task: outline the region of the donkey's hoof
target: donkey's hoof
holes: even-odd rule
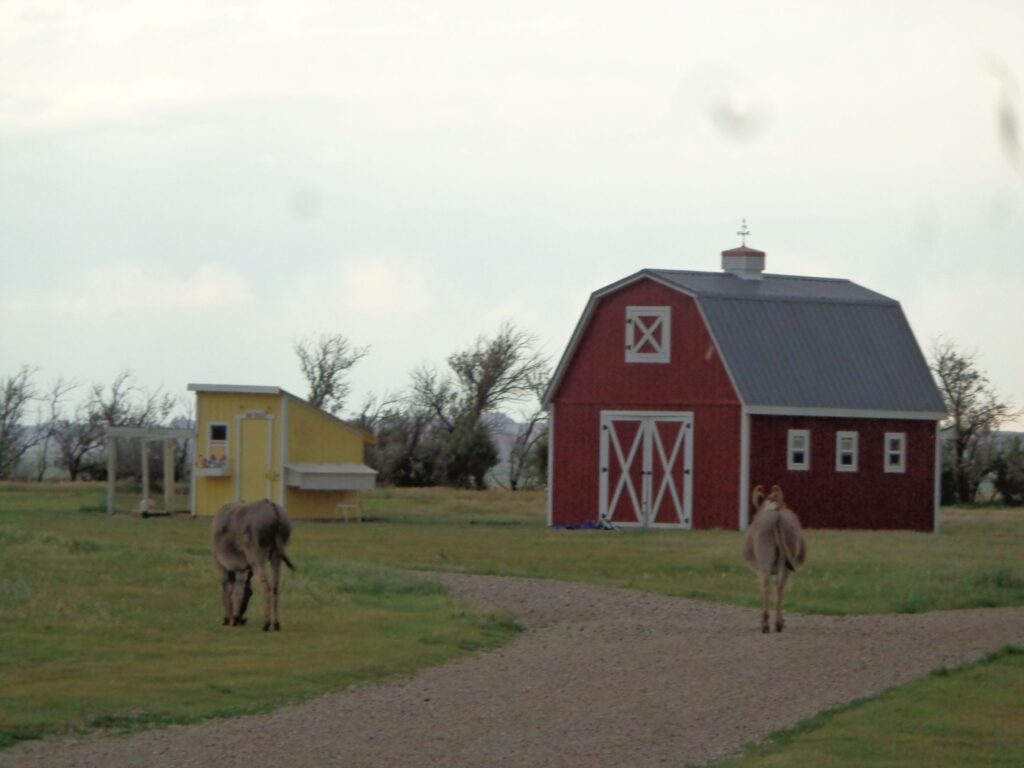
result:
[[[765,634],[770,633],[770,629],[768,625],[767,624],[763,625],[762,624],[761,632]]]
[[[777,622],[775,625],[776,632],[782,632],[784,628],[784,623],[782,622]]]
[[[237,621],[238,625],[242,626],[246,625],[247,621],[247,618],[243,616],[244,617],[239,617]]]
[[[281,627],[280,622],[276,621],[273,623],[273,627],[275,631],[280,631]]]
[[[265,622],[263,626],[263,631],[269,631],[271,625],[270,622]]]
[[[231,621],[228,617],[224,617],[222,622],[222,626],[228,626],[231,622]]]
[[[240,626],[243,622],[241,618],[239,617],[234,617],[231,622],[232,626]]]

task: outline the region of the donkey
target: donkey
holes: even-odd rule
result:
[[[783,593],[789,576],[805,563],[807,548],[800,521],[794,512],[786,506],[779,486],[774,486],[766,497],[762,485],[757,485],[752,494],[752,503],[757,510],[745,538],[743,556],[748,565],[758,574],[763,605],[761,626],[763,634],[769,632],[769,582],[774,575],[776,587],[775,628],[780,633],[784,627],[782,612]]]
[[[295,570],[285,551],[291,536],[291,522],[280,506],[268,500],[250,503],[232,502],[222,507],[214,518],[212,550],[215,570],[219,578],[224,612],[223,624],[238,626],[246,623],[245,613],[252,593],[251,582],[255,575],[264,587],[264,632],[273,626],[275,630],[280,630],[278,603],[281,567],[282,563]],[[266,567],[269,560],[273,579],[268,578]]]

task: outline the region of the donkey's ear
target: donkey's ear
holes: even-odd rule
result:
[[[770,492],[769,497],[771,500],[780,506],[782,506],[784,502],[783,495],[781,488],[777,485],[773,485]]]
[[[755,508],[759,508],[765,497],[763,485],[757,484],[753,490],[751,498],[751,503]]]

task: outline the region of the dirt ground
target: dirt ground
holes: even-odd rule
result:
[[[353,689],[260,715],[150,731],[126,737],[104,736],[30,742],[0,753],[2,766],[246,766],[260,765],[369,767],[428,766],[562,767],[681,766],[709,761],[819,712],[921,676],[938,667],[959,665],[1008,644],[1024,644],[1024,609],[987,609],[907,615],[829,617],[789,614],[785,633],[761,635],[756,610],[565,582],[449,574],[428,576],[441,579],[455,594],[475,604],[515,616],[527,630],[505,647],[427,670],[402,681]]]

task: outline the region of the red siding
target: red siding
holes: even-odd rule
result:
[[[908,529],[931,531],[934,525],[935,425],[933,421],[812,418],[773,416],[752,416],[751,421],[750,486],[780,484],[788,503],[797,513],[806,528]],[[810,469],[806,471],[787,471],[787,434],[789,429],[808,429],[811,437]],[[839,472],[835,471],[836,431],[854,431],[858,433],[858,472]],[[884,472],[884,432],[904,432],[906,436],[906,472],[901,474]]]
[[[649,280],[642,280],[602,299],[593,314],[555,396],[552,495],[553,525],[580,524],[599,519],[599,490],[600,411],[607,410],[687,411],[694,413],[693,524],[696,528],[738,527],[741,408],[734,389],[693,299]],[[625,319],[627,306],[672,306],[670,364],[625,363]]]

